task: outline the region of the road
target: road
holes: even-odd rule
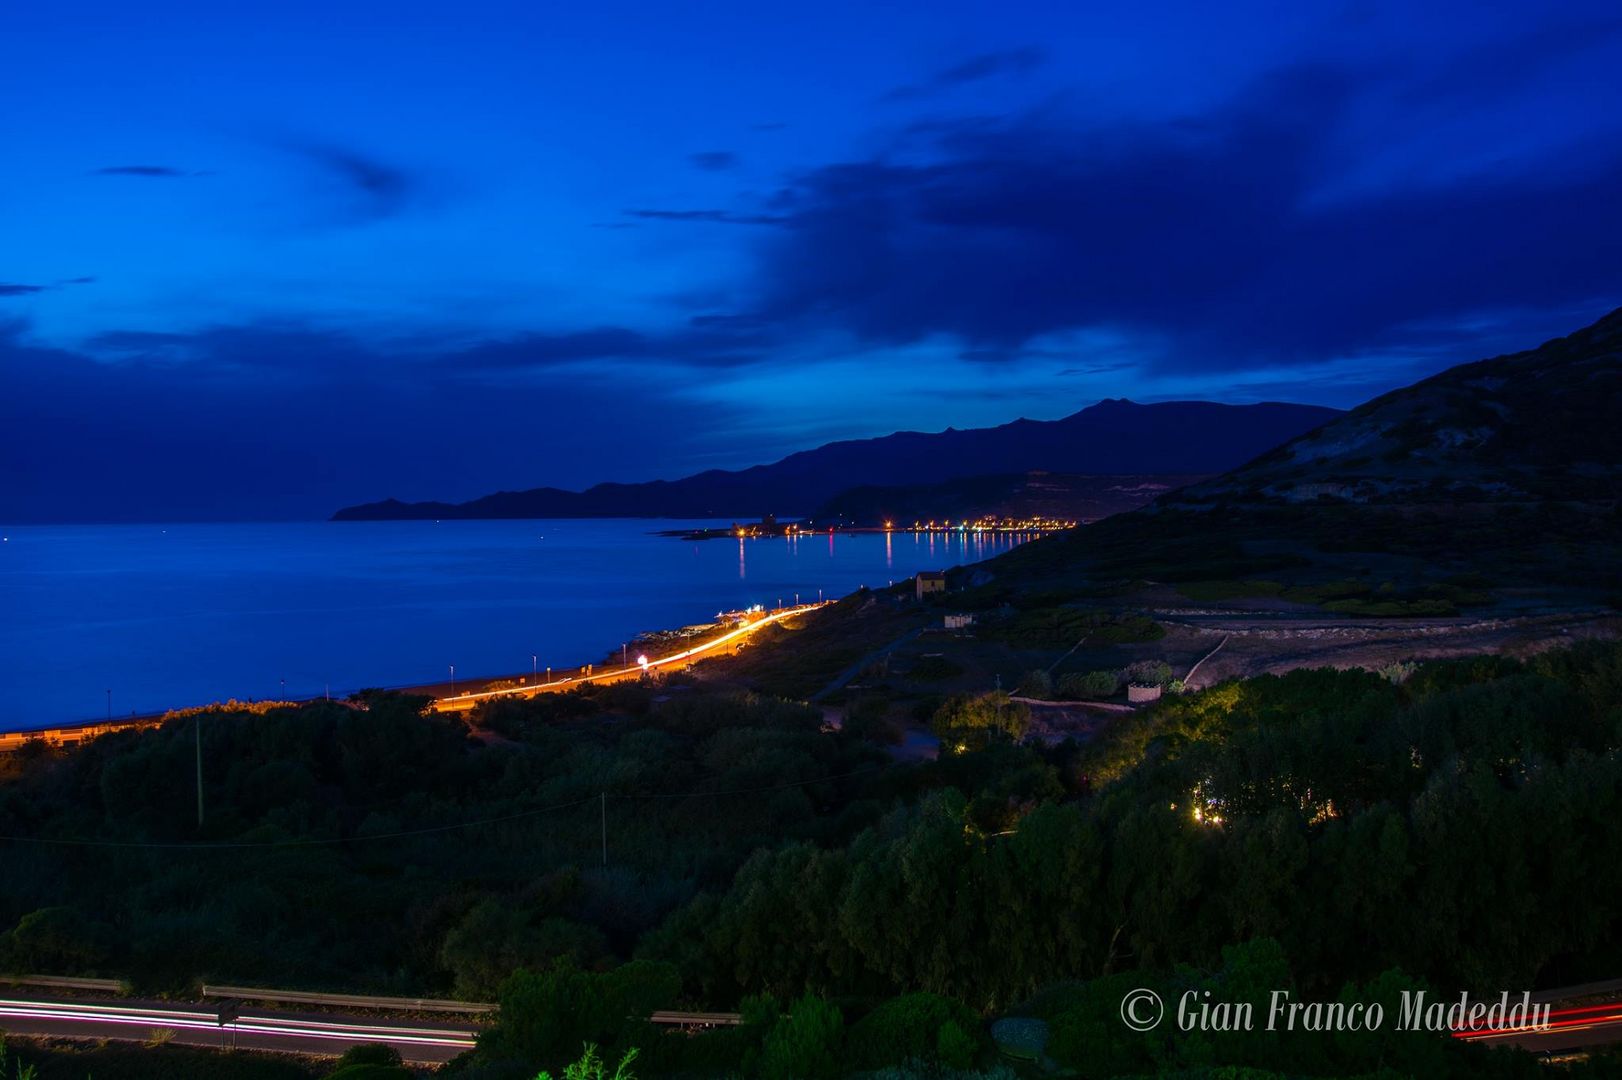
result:
[[[538,694],[564,691],[588,682],[600,684],[640,678],[648,672],[683,665],[720,649],[735,645],[765,627],[817,609],[834,601],[825,601],[794,606],[771,611],[703,643],[667,656],[621,667],[595,670],[588,676],[582,671],[545,682],[511,686],[512,678],[480,681],[481,686],[501,682],[500,688],[436,695],[432,707],[437,711],[466,711],[489,699],[501,697],[529,697]]]
[[[83,1001],[12,996],[0,999],[0,1030],[16,1035],[147,1042],[167,1031],[175,1044],[216,1048],[232,1045],[253,1050],[336,1056],[354,1045],[380,1043],[394,1047],[408,1063],[430,1065],[444,1063],[474,1046],[477,1029],[469,1023],[386,1020],[365,1016],[282,1012],[244,1006],[236,1023],[222,1027],[213,1006],[139,1001]]]
[[[1456,1039],[1493,1045],[1514,1046],[1530,1052],[1557,1055],[1622,1042],[1622,1000],[1614,996],[1622,987],[1622,979],[1541,992],[1533,996],[1534,1003],[1550,1005],[1547,1027],[1511,1026],[1453,1033]],[[1596,1003],[1592,998],[1610,998]]]

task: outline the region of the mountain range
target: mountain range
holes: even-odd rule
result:
[[[1236,595],[1284,586],[1369,590],[1370,596],[1426,598],[1461,589],[1515,603],[1622,602],[1622,315],[1621,308],[1585,329],[1524,352],[1460,365],[1407,387],[1387,393],[1220,476],[1170,492],[1142,509],[1027,545],[986,565],[1006,582],[1035,587],[1036,581],[1202,582]]]
[[[774,463],[734,471],[712,470],[677,480],[602,484],[577,492],[548,487],[492,494],[465,503],[382,501],[340,509],[333,520],[607,517],[709,517],[802,516],[814,513],[849,489],[862,485],[932,485],[974,476],[1010,475],[1041,471],[1088,475],[1211,474],[1227,470],[1340,416],[1341,411],[1321,406],[1281,403],[1230,405],[1196,401],[1143,404],[1111,398],[1056,421],[1017,420],[997,427],[924,433],[900,432],[877,438],[836,442],[790,455]]]

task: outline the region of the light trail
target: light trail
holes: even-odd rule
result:
[[[647,671],[685,662],[744,637],[768,625],[827,606],[835,601],[804,604],[771,612],[752,622],[748,622],[707,642],[657,660],[649,660],[646,664],[636,663],[590,675],[577,675],[538,684],[458,694],[435,699],[433,706],[437,711],[470,708],[479,701],[502,697],[525,697],[574,685],[642,676]]]
[[[356,1044],[378,1042],[415,1047],[470,1049],[476,1044],[476,1032],[472,1029],[443,1028],[246,1014],[222,1026],[217,1012],[144,1006],[97,1005],[88,1003],[44,1002],[19,999],[0,999],[0,1017],[48,1023],[74,1022],[158,1030],[197,1031],[267,1036],[274,1038],[311,1039]]]
[[[1557,1033],[1571,1033],[1606,1028],[1622,1022],[1622,1002],[1609,1002],[1598,1005],[1555,1010],[1549,1014],[1550,1020],[1545,1024],[1532,1023],[1503,1027],[1455,1030],[1451,1037],[1465,1041],[1483,1041]]]

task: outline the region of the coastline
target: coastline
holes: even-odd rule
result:
[[[204,714],[233,705],[262,709],[303,706],[317,701],[330,701],[351,707],[362,707],[350,698],[373,690],[429,697],[431,712],[469,712],[486,701],[504,697],[530,697],[543,693],[565,692],[589,684],[605,684],[639,679],[651,672],[676,668],[700,661],[729,646],[738,646],[757,630],[792,617],[820,609],[836,601],[827,600],[756,612],[736,612],[713,624],[693,624],[717,627],[717,632],[684,649],[654,657],[641,656],[625,665],[586,663],[567,668],[550,668],[538,680],[534,673],[485,676],[435,683],[363,688],[335,697],[330,694],[273,700],[219,701],[153,713],[68,723],[54,723],[0,732],[0,753],[17,752],[36,740],[53,747],[75,747],[109,732],[154,728],[174,719]],[[675,633],[688,627],[644,632],[644,636]]]

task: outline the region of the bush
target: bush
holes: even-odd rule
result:
[[[1060,697],[1070,700],[1083,699],[1096,699],[1110,697],[1118,691],[1120,683],[1119,674],[1114,671],[1099,670],[1084,673],[1076,672],[1064,675],[1059,682]]]
[[[857,698],[847,707],[842,725],[843,732],[852,737],[880,744],[891,745],[900,744],[905,735],[902,725],[890,717],[890,702],[886,697],[877,695],[866,695]]]
[[[917,1061],[963,1069],[971,1065],[980,1045],[970,1033],[979,1029],[974,1014],[965,1006],[941,995],[920,992],[901,996],[883,1003],[852,1027],[849,1040],[852,1050],[848,1066],[869,1069]]]
[[[955,695],[947,699],[936,712],[932,724],[933,730],[943,743],[961,744],[965,747],[981,748],[997,740],[1019,741],[1029,728],[1030,712],[1025,705],[1012,701],[1006,692],[996,691],[976,696]]]
[[[1050,699],[1053,695],[1053,680],[1047,671],[1038,669],[1026,672],[1018,687],[1018,694],[1022,696],[1040,699]]]
[[[794,1004],[789,1014],[774,1025],[766,1039],[762,1062],[762,1073],[767,1080],[830,1080],[839,1073],[838,1055],[843,1041],[843,1019],[837,1007],[814,995],[808,993]]]
[[[1163,661],[1139,661],[1128,666],[1123,672],[1124,680],[1129,683],[1167,687],[1173,680],[1174,676],[1171,667]]]
[[[392,1047],[381,1044],[365,1044],[352,1047],[341,1055],[337,1063],[338,1068],[353,1065],[399,1065],[403,1062],[400,1053]]]
[[[413,1080],[414,1075],[412,1071],[400,1065],[368,1064],[356,1064],[342,1067],[327,1075],[326,1080]]]

